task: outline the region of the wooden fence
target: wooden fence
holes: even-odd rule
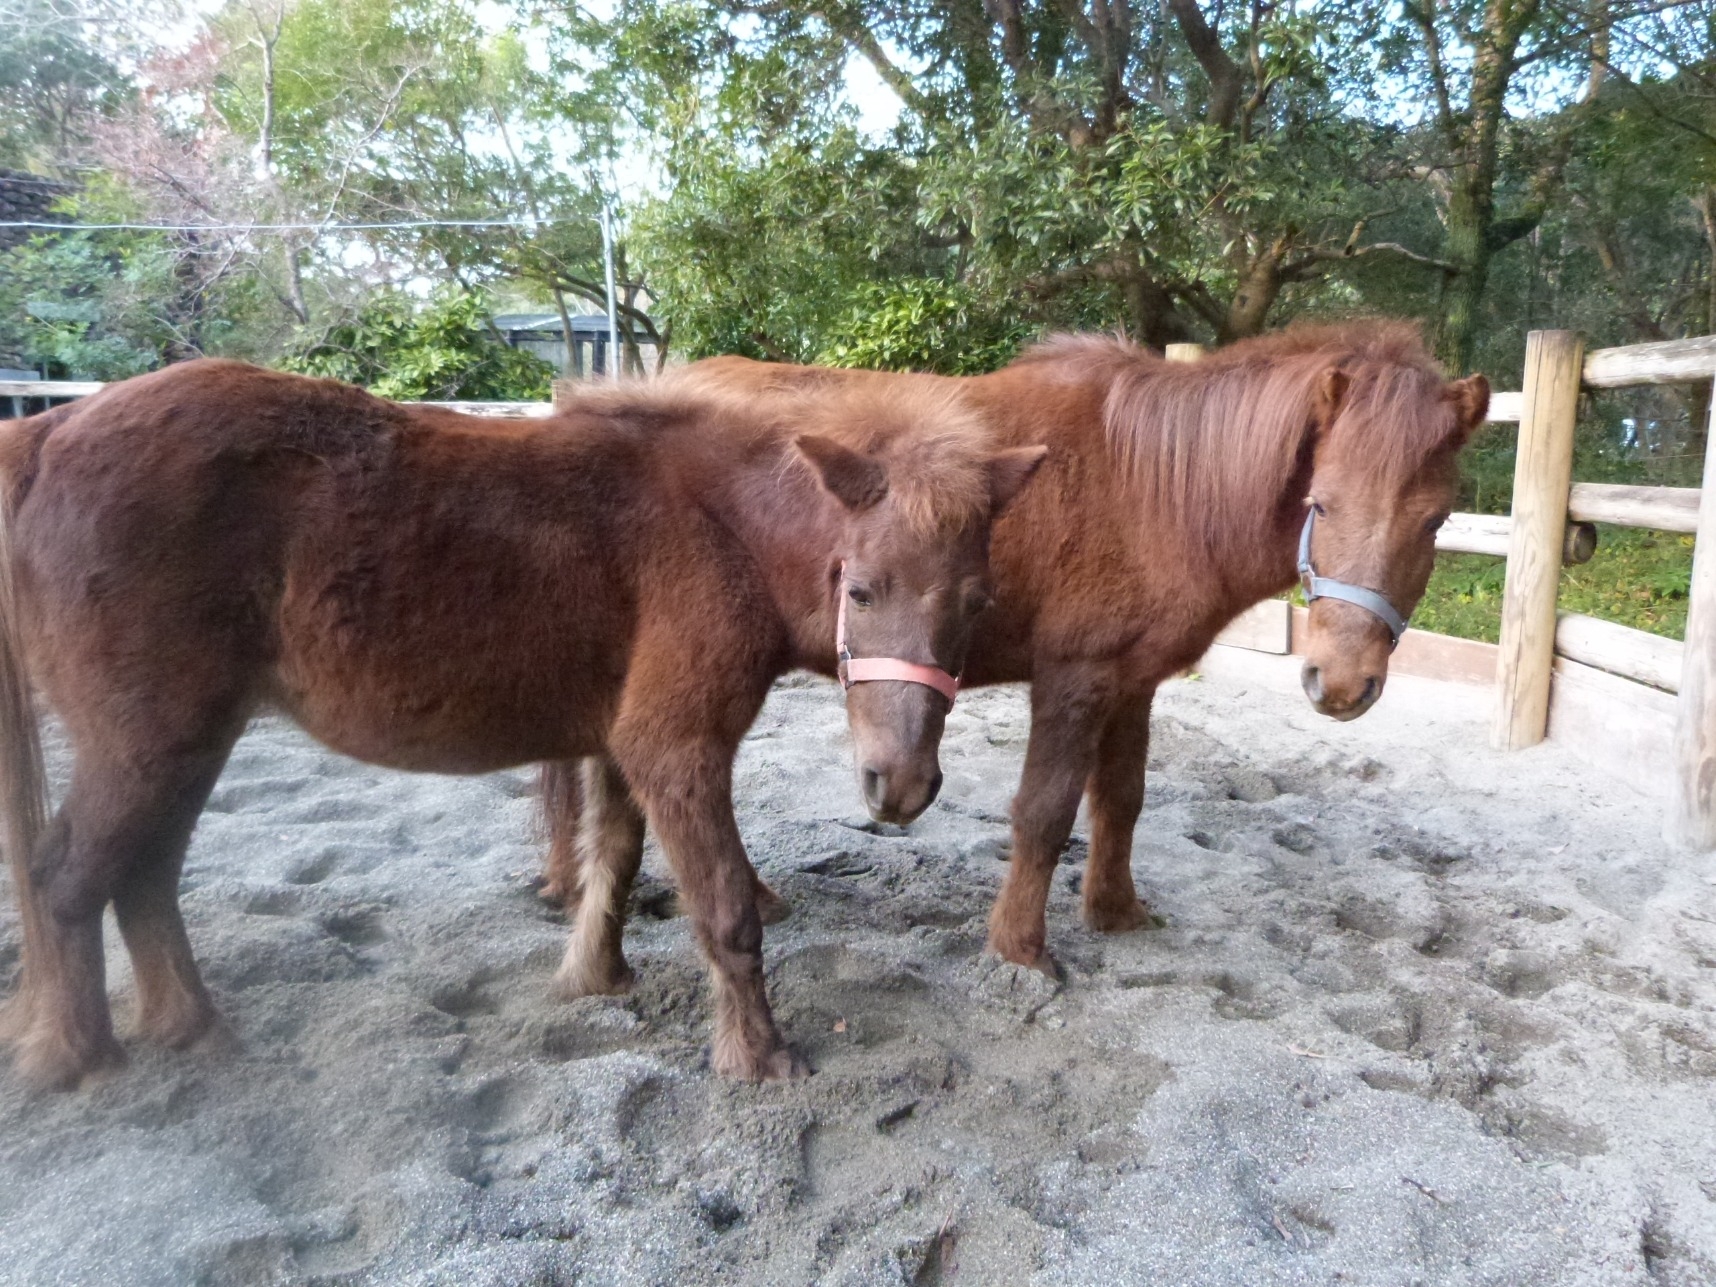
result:
[[[1496,680],[1497,700],[1491,740],[1501,750],[1521,749],[1543,740],[1548,726],[1555,659],[1558,655],[1648,686],[1677,692],[1665,836],[1679,845],[1702,850],[1716,848],[1716,432],[1708,432],[1701,489],[1579,484],[1571,480],[1574,434],[1580,391],[1644,385],[1716,381],[1716,337],[1586,351],[1576,333],[1542,330],[1529,334],[1519,414],[1520,431]],[[1562,533],[1569,519],[1697,534],[1684,644],[1556,609]]]
[[[105,386],[100,382],[64,381],[0,381],[0,418],[19,417],[46,409],[53,404],[91,395]],[[524,418],[549,416],[554,409],[551,402],[444,402],[426,401],[415,405],[439,406],[477,415]]]

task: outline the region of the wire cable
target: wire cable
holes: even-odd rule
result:
[[[99,223],[58,222],[37,220],[0,221],[0,228],[38,229],[53,231],[239,232],[273,232],[306,231],[330,233],[401,229],[445,228],[535,228],[547,225],[585,222],[576,218],[527,218],[442,220],[432,219],[358,223],[172,224],[129,222]]]

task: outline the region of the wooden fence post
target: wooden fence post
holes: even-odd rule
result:
[[[1497,704],[1491,740],[1497,749],[1516,750],[1541,742],[1546,733],[1553,661],[1557,590],[1561,570],[1577,410],[1583,363],[1583,340],[1571,331],[1533,331],[1527,336],[1522,413],[1519,429],[1509,546],[1496,673]]]
[[[1665,836],[1673,844],[1700,851],[1716,848],[1716,405],[1714,401],[1707,436],[1698,522],[1674,734],[1674,771]]]
[[[1167,361],[1176,362],[1196,362],[1202,360],[1206,353],[1206,349],[1202,344],[1194,343],[1172,343],[1165,346],[1164,351],[1164,356]]]

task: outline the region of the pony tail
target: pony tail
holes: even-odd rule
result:
[[[22,1039],[33,1020],[32,968],[43,943],[42,904],[32,889],[29,863],[48,819],[48,796],[40,736],[28,673],[15,569],[12,514],[15,494],[23,494],[15,478],[0,479],[0,816],[0,829],[22,918],[23,944],[19,982],[12,998],[0,1012],[0,1040]]]
[[[545,900],[570,910],[578,904],[581,886],[578,840],[584,803],[580,760],[544,762],[540,767],[539,780],[540,827],[548,842],[543,871],[544,881],[540,893]]]

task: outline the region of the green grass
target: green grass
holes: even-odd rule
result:
[[[1597,552],[1588,564],[1563,569],[1558,602],[1559,610],[1578,612],[1677,639],[1684,636],[1694,537],[1600,525]],[[1503,560],[1484,555],[1439,555],[1434,575],[1412,622],[1415,627],[1457,636],[1494,642],[1498,637],[1505,567]]]

